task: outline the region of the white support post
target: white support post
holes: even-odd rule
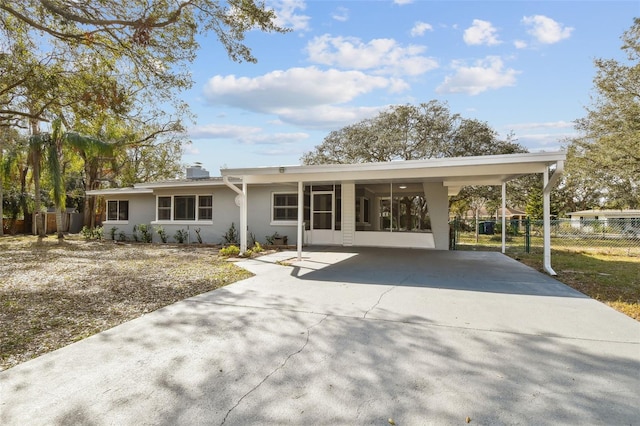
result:
[[[561,160],[556,162],[556,167],[552,176],[549,178],[549,168],[547,165],[543,179],[543,234],[543,267],[546,272],[553,276],[557,275],[551,266],[551,255],[550,222],[550,194],[552,189],[559,180],[564,170],[564,161]]]
[[[248,218],[247,197],[247,184],[243,179],[241,200],[240,213],[241,213],[240,224],[241,229],[240,234],[240,249],[241,253],[245,253],[248,247],[247,246],[248,223],[247,216]]]
[[[228,187],[238,194],[240,202],[240,226],[240,236],[239,234],[240,242],[240,249],[241,253],[245,253],[247,249],[247,233],[248,229],[247,218],[247,185],[243,177],[242,182],[242,191],[238,188],[232,183],[229,180],[228,176],[223,176],[223,181],[227,187]]]
[[[502,230],[501,234],[502,242],[502,253],[504,254],[506,251],[506,182],[503,182],[502,185],[502,224],[501,228]]]
[[[303,221],[304,219],[304,189],[303,182],[299,181],[298,184],[298,205],[297,228],[297,260],[300,261],[302,260],[302,251],[304,231]]]
[[[555,277],[558,274],[551,268],[551,251],[550,228],[550,195],[551,189],[549,185],[549,168],[547,167],[543,177],[543,267],[546,272]]]

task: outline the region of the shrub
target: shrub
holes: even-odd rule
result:
[[[134,225],[132,231],[132,237],[135,242],[137,242],[139,241],[138,230],[138,225]]]
[[[125,242],[127,239],[126,235],[124,231],[120,231],[118,234],[118,240],[122,242]]]
[[[189,235],[188,231],[187,231],[183,229],[178,229],[174,235],[174,240],[180,244],[182,244],[188,241]]]
[[[238,233],[233,222],[232,222],[231,226],[223,236],[223,244],[231,244],[235,245],[239,244]]]
[[[268,245],[274,245],[276,239],[281,238],[277,231],[275,233],[269,236],[265,236],[265,238],[267,242]]]
[[[264,249],[259,242],[255,241],[253,246],[251,250],[255,253],[259,253],[264,251]]]
[[[200,232],[202,230],[199,228],[195,228],[194,231],[195,231],[198,243],[202,244],[203,242]]]
[[[92,229],[87,227],[88,226],[83,226],[81,233],[87,240],[93,239],[98,240],[102,240],[103,238],[103,227],[97,227]]]
[[[163,243],[167,243],[168,237],[166,232],[162,226],[159,226],[155,228],[155,229],[159,236],[162,242]]]
[[[151,243],[153,238],[150,225],[144,224],[140,224],[136,226],[139,232],[141,241],[145,243]]]
[[[112,242],[113,241],[115,241],[116,237],[116,233],[118,228],[116,227],[112,227],[110,230],[110,234]]]
[[[221,249],[220,249],[219,253],[220,255],[225,257],[236,256],[240,254],[240,248],[235,245],[230,245]]]

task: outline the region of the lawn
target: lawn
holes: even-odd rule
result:
[[[635,244],[632,239],[626,244],[616,241],[612,244],[605,241],[582,241],[576,242],[568,239],[552,238],[552,266],[557,275],[556,279],[573,288],[635,319],[640,321],[640,243]],[[536,238],[532,240],[531,253],[525,253],[523,243],[514,239],[507,243],[506,254],[542,272],[542,239]],[[477,245],[474,236],[465,235],[457,249],[466,250],[500,250],[501,244],[499,236],[481,235]]]
[[[37,237],[8,237],[0,237],[0,345],[0,371],[183,299],[206,292],[248,277],[250,273],[218,257],[216,248],[193,245],[127,244],[69,239],[59,241],[52,236],[39,241]]]

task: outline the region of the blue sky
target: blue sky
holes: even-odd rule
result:
[[[532,151],[551,151],[560,149],[562,140],[574,134],[573,121],[584,116],[584,107],[590,104],[595,71],[593,60],[597,58],[625,59],[619,37],[632,25],[634,16],[640,16],[639,1],[464,1],[389,0],[381,1],[268,0],[267,4],[277,12],[279,23],[294,30],[286,34],[248,33],[246,42],[258,60],[257,64],[232,62],[214,37],[202,38],[200,51],[192,69],[195,86],[182,96],[198,118],[188,129],[192,144],[186,147],[183,161],[188,164],[199,162],[215,175],[220,167],[242,167],[299,164],[300,157],[320,143],[329,132],[372,116],[390,105],[416,104],[434,99],[448,103],[452,113],[486,121],[503,136],[513,131],[518,141]]]

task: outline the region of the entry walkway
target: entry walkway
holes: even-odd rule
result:
[[[239,262],[257,276],[175,304],[52,353],[0,373],[0,423],[4,425],[43,424],[140,425],[245,424],[388,424],[390,418],[398,425],[461,424],[470,416],[472,424],[635,424],[638,419],[637,396],[640,392],[640,323],[629,318],[499,253],[458,252],[388,249],[329,249],[305,252],[300,263],[292,251]]]

